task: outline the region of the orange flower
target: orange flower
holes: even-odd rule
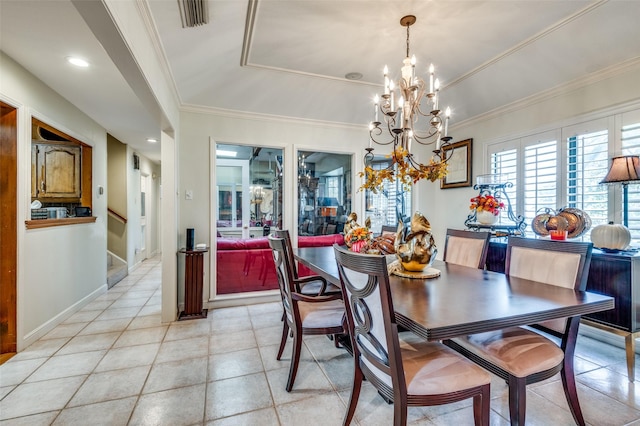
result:
[[[345,236],[345,242],[350,242],[352,243],[358,241],[365,241],[371,239],[371,233],[368,228],[364,227],[359,227],[351,230]]]
[[[491,195],[478,195],[470,200],[471,202],[470,209],[479,211],[487,211],[491,213],[496,216],[499,215],[500,210],[502,210],[505,206],[503,202]]]

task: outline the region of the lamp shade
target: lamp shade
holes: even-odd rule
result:
[[[600,183],[622,183],[640,180],[640,156],[620,156],[612,158],[612,162],[608,173]]]

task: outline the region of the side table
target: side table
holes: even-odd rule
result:
[[[207,248],[203,249],[193,249],[195,250],[182,249],[177,252],[185,255],[185,269],[184,292],[184,311],[180,312],[177,320],[198,319],[207,317],[207,309],[203,309],[203,277],[204,255],[210,250]]]

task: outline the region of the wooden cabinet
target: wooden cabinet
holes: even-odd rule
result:
[[[32,180],[31,197],[42,200],[51,199],[79,200],[82,194],[81,187],[81,147],[77,145],[61,143],[32,143]]]
[[[185,270],[184,293],[184,311],[179,313],[178,320],[206,318],[208,309],[203,309],[203,281],[204,255],[209,249],[191,250],[183,249],[178,252],[185,255]]]

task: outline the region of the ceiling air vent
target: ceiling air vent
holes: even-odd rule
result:
[[[207,4],[208,0],[177,0],[179,6],[182,24],[183,28],[203,25],[208,23],[208,9]]]

